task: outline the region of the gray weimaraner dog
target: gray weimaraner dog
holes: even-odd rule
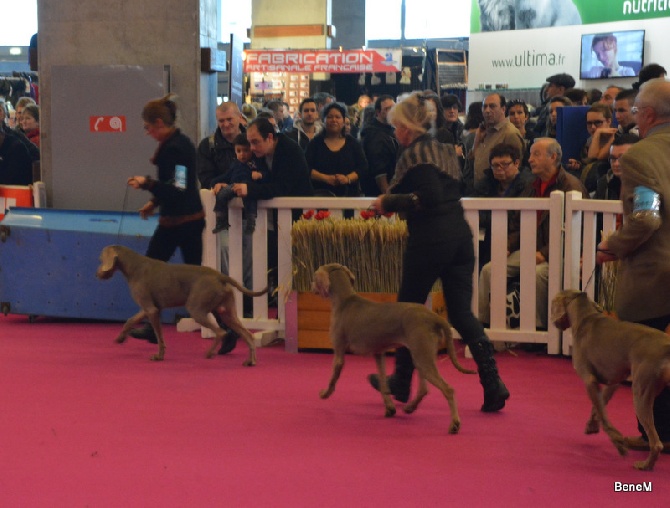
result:
[[[620,383],[632,374],[632,388],[635,412],[648,437],[650,453],[646,461],[639,461],[634,464],[635,468],[642,470],[652,470],[657,459],[664,446],[660,440],[654,424],[653,409],[654,400],[664,387],[670,385],[670,337],[661,331],[639,324],[617,321],[605,315],[599,307],[582,292],[567,289],[557,294],[552,303],[551,319],[558,328],[564,330],[571,326],[573,337],[573,366],[586,385],[587,391],[593,405],[591,415],[586,427],[586,434],[599,432],[599,422],[621,455],[626,454],[628,447],[625,439],[607,418],[605,407]],[[607,385],[601,394],[601,384]]]
[[[97,271],[97,278],[109,279],[118,268],[126,278],[132,297],[141,309],[137,314],[127,320],[115,342],[123,343],[132,327],[146,317],[154,329],[158,342],[158,353],[151,358],[159,362],[164,359],[165,347],[160,320],[160,310],[166,308],[184,306],[196,322],[214,332],[215,338],[205,357],[210,358],[215,355],[226,333],[209,313],[217,313],[226,325],[243,337],[249,348],[249,357],[244,363],[245,367],[256,365],[256,354],[254,340],[250,333],[237,318],[233,286],[246,295],[256,297],[267,293],[268,288],[256,292],[248,290],[230,277],[208,267],[182,264],[171,264],[143,256],[126,247],[114,245],[103,248],[100,258],[101,263]]]
[[[332,394],[344,364],[344,356],[348,347],[353,353],[375,356],[379,374],[380,389],[386,410],[386,416],[393,416],[396,411],[391,399],[385,371],[384,352],[396,346],[404,346],[409,349],[420,378],[419,389],[415,398],[404,407],[405,412],[412,413],[427,393],[426,380],[438,388],[448,400],[452,418],[449,433],[456,434],[461,426],[453,388],[448,385],[437,370],[436,362],[439,340],[445,338],[449,356],[455,367],[462,373],[473,374],[477,373],[462,367],[456,358],[450,326],[448,322],[421,304],[400,302],[376,303],[359,296],[352,287],[355,278],[346,266],[333,263],[322,266],[316,271],[313,286],[314,292],[331,300],[332,308],[330,324],[330,336],[334,351],[333,373],[327,389],[321,391],[320,396],[325,399]]]

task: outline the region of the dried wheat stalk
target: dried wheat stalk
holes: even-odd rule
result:
[[[394,219],[381,218],[372,220],[350,219],[300,220],[294,223],[291,233],[293,266],[293,288],[297,291],[310,291],[314,273],[319,266],[329,263],[339,263],[347,266],[356,276],[356,290],[362,292],[380,292],[397,293],[401,277],[402,256],[407,238],[407,229],[405,221]]]

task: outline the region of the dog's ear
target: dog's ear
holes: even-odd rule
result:
[[[321,268],[319,268],[315,273],[312,289],[314,293],[319,295],[324,298],[328,298],[330,295],[329,291],[330,281],[329,275],[327,271]]]
[[[116,263],[118,256],[118,254],[114,246],[106,246],[102,251],[100,258],[101,263],[99,269],[98,267],[97,276],[100,278],[108,278],[112,276],[116,267]]]
[[[352,285],[353,286],[356,279],[354,275],[350,270],[349,268],[343,265],[342,268],[345,272],[349,278]]]

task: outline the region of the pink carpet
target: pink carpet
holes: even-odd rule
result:
[[[247,350],[240,346],[230,355],[204,359],[208,343],[196,333],[182,334],[166,327],[167,354],[164,363],[149,362],[156,347],[131,338],[124,346],[112,343],[120,324],[40,320],[32,325],[22,316],[0,317],[0,507],[402,507],[455,506],[483,507],[666,506],[670,495],[670,455],[661,455],[654,472],[637,472],[631,464],[645,455],[638,451],[621,458],[604,434],[586,436],[583,431],[590,408],[585,392],[568,359],[522,353],[497,355],[501,371],[513,396],[501,414],[480,413],[482,395],[477,377],[460,374],[446,360],[439,363],[444,377],[456,388],[462,422],[460,435],[447,434],[449,416],[447,403],[434,388],[415,414],[384,418],[381,398],[366,385],[365,376],[374,370],[373,359],[348,356],[338,388],[330,400],[320,400],[317,393],[328,384],[331,354],[287,354],[278,346],[259,350],[256,368],[241,367]],[[627,435],[635,430],[630,388],[621,388],[610,404],[610,418]],[[614,493],[615,482],[652,484],[653,492]]]

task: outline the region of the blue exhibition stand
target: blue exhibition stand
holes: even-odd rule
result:
[[[0,223],[0,306],[3,313],[73,318],[125,321],[140,309],[132,299],[124,277],[119,271],[110,280],[99,280],[96,276],[101,251],[105,246],[115,244],[123,245],[144,254],[157,224],[157,217],[142,220],[136,212],[61,210],[38,208],[11,208]],[[175,322],[175,314],[186,315],[184,308],[163,310],[162,322]],[[172,262],[183,262],[179,251]]]

